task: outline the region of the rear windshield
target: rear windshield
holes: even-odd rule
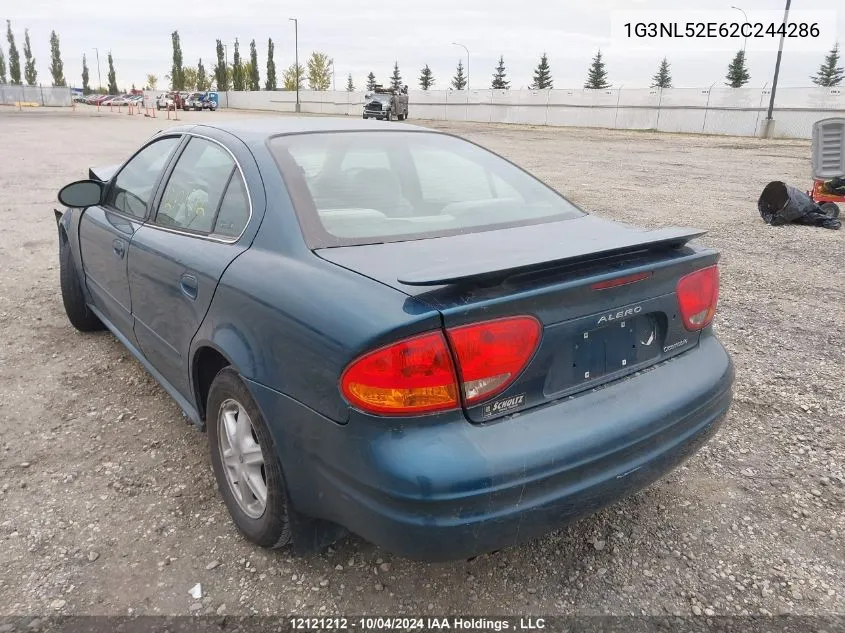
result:
[[[584,213],[553,190],[511,163],[476,145],[449,135],[427,132],[367,131],[299,134],[271,138],[268,143],[290,192],[306,238],[311,248],[378,243],[437,237],[571,219]]]

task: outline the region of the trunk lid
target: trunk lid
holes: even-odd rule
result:
[[[514,315],[532,315],[540,321],[543,331],[536,353],[518,378],[504,391],[490,400],[465,409],[469,420],[483,422],[573,395],[638,371],[695,346],[700,336],[683,328],[675,292],[679,277],[717,262],[717,252],[687,245],[688,241],[704,232],[686,229],[643,230],[586,215],[569,221],[415,241],[317,250],[318,256],[393,287],[440,311],[445,328]],[[617,287],[594,289],[594,284],[636,274],[645,278]]]

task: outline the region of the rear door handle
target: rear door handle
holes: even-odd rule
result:
[[[180,289],[183,294],[191,300],[196,300],[198,293],[198,283],[196,277],[193,275],[185,273],[180,277]]]
[[[113,241],[113,251],[116,256],[121,259],[123,258],[125,254],[126,244],[123,240],[116,238]]]

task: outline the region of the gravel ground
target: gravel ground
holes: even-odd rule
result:
[[[803,227],[769,228],[756,216],[756,199],[766,182],[777,178],[802,187],[809,183],[809,142],[474,124],[430,124],[476,140],[523,165],[598,215],[648,226],[691,225],[710,231],[701,241],[722,251],[722,295],[716,327],[737,365],[736,401],[722,432],[686,465],[632,498],[523,547],[450,564],[421,564],[397,558],[352,536],[322,554],[304,558],[256,549],[238,536],[217,493],[207,458],[207,437],[186,423],[180,410],[109,333],[80,335],[67,323],[59,296],[56,227],[51,209],[59,186],[85,176],[88,165],[116,163],[168,122],[81,109],[74,113],[0,111],[0,191],[0,521],[0,614],[372,613],[581,614],[824,614],[845,612],[845,471],[845,409],[843,328],[845,233]],[[184,113],[182,119],[232,118],[235,113]],[[188,593],[199,582],[203,590],[198,600]]]

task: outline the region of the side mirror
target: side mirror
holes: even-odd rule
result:
[[[82,180],[68,184],[61,189],[58,194],[58,199],[61,204],[67,207],[74,208],[84,208],[101,204],[104,188],[104,183],[93,180]]]

